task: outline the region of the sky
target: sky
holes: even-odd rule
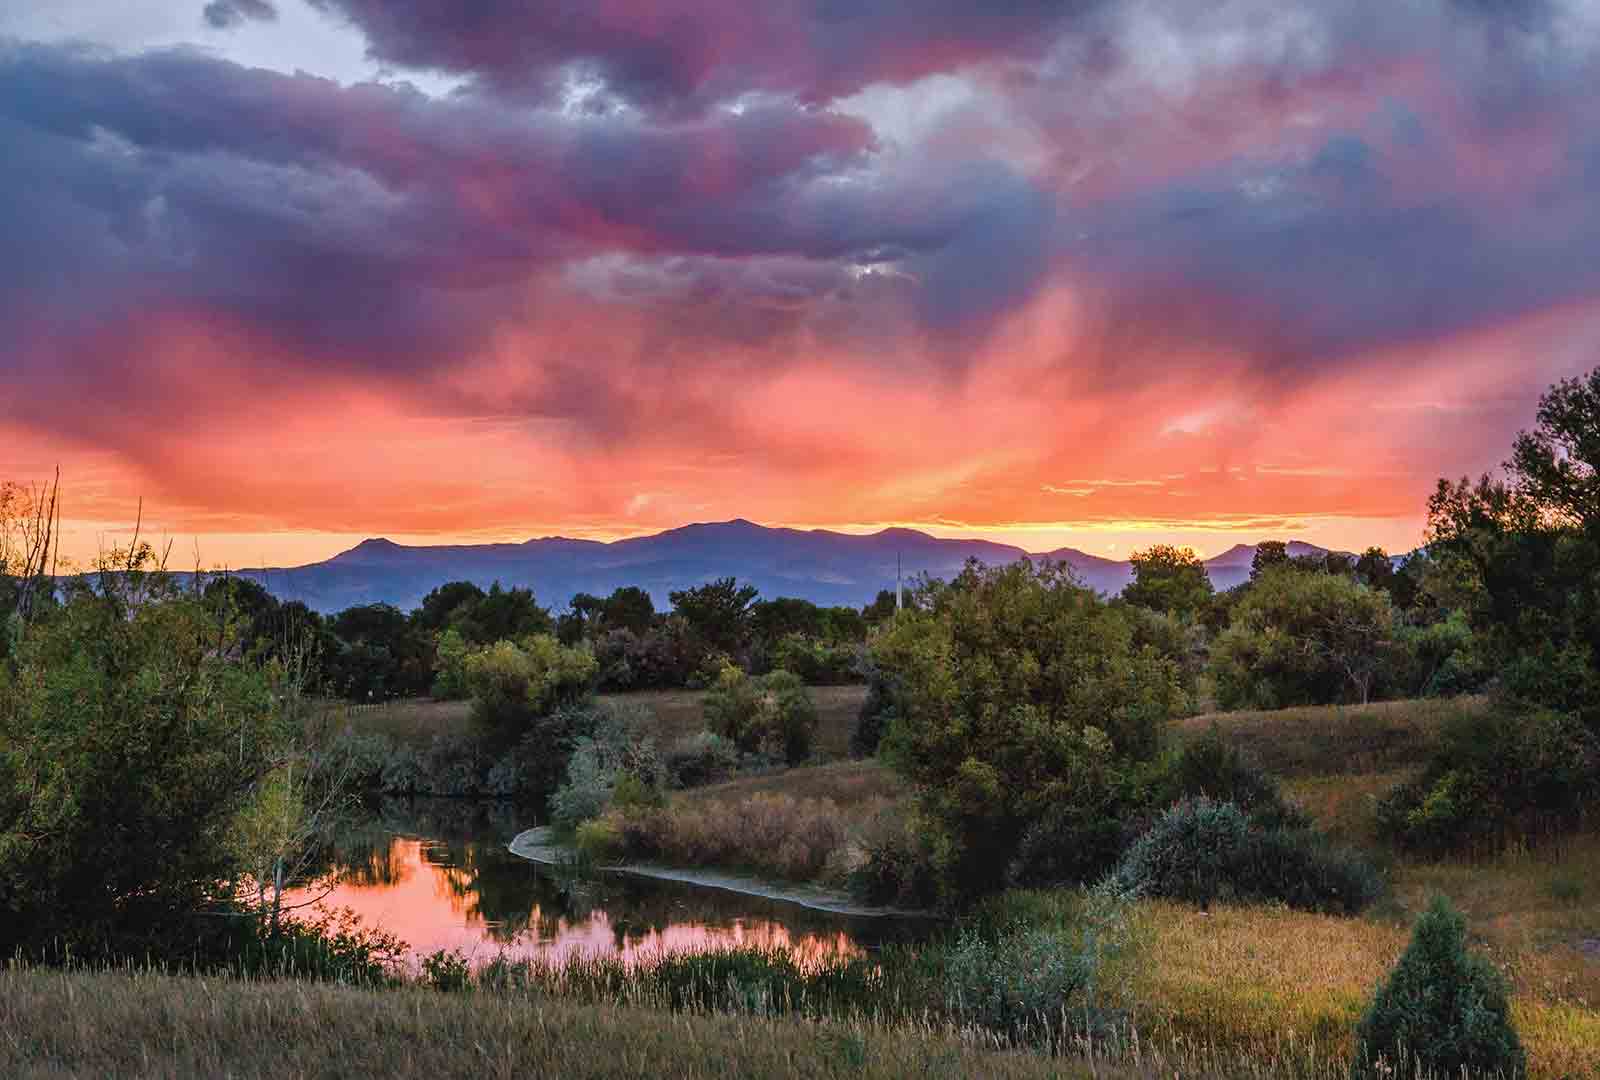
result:
[[[862,531],[892,525],[1119,557],[1158,541],[1210,553],[1270,536],[1401,552],[1421,541],[1426,498],[1437,480],[1497,468],[1549,383],[1593,367],[1600,335],[1600,3],[1589,0],[1013,0],[547,0],[0,0],[0,478],[34,484],[61,466],[66,554],[82,561],[125,539],[136,515],[181,565],[296,565],[380,534],[407,543],[633,535],[710,519]]]

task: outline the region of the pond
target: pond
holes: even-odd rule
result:
[[[324,909],[353,909],[365,925],[379,927],[404,940],[418,957],[440,949],[456,949],[477,965],[497,958],[558,960],[572,954],[609,955],[631,962],[668,952],[754,947],[785,950],[803,963],[859,954],[892,942],[924,938],[930,926],[923,920],[842,915],[710,887],[609,873],[576,880],[509,853],[506,845],[531,822],[507,805],[447,799],[385,800],[366,818],[343,831],[335,844],[337,884],[319,903]],[[308,902],[314,895],[301,891],[290,902]]]

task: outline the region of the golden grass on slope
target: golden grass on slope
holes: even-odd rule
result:
[[[1281,786],[1283,794],[1306,811],[1318,827],[1339,843],[1357,847],[1373,847],[1379,844],[1377,832],[1377,803],[1398,785],[1411,777],[1414,768],[1371,773],[1299,777],[1284,781]]]
[[[1388,772],[1419,764],[1429,755],[1442,722],[1457,712],[1485,708],[1481,698],[1461,698],[1449,700],[1427,699],[1375,703],[1367,706],[1313,706],[1270,711],[1247,711],[1205,714],[1176,721],[1172,730],[1179,740],[1196,737],[1216,726],[1231,743],[1245,750],[1267,770],[1282,777]]]
[[[1159,1046],[1183,1048],[1192,1067],[1230,1060],[1270,1064],[1273,1075],[1314,1077],[1339,1074],[1354,1051],[1354,1029],[1369,999],[1408,942],[1408,927],[1373,920],[1340,918],[1266,907],[1218,907],[1208,914],[1171,903],[1140,904],[1141,949],[1121,983],[1120,994],[1130,1006],[1142,1038]],[[1531,983],[1514,972],[1513,1018],[1528,1052],[1531,1080],[1600,1076],[1600,1012],[1568,986]]]
[[[498,994],[444,995],[418,989],[366,990],[318,984],[223,981],[124,973],[72,974],[10,970],[0,972],[0,1076],[30,1080],[63,1077],[366,1077],[492,1080],[543,1076],[577,1078],[669,1077],[994,1077],[998,1078],[1087,1077],[1090,1070],[1073,1062],[967,1045],[948,1034],[910,1030],[890,1031],[858,1025],[680,1014]]]

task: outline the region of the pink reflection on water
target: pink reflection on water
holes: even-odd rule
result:
[[[464,868],[435,865],[425,857],[431,842],[396,836],[389,845],[382,875],[348,875],[319,902],[322,909],[352,909],[366,926],[380,928],[408,943],[417,957],[442,949],[459,951],[477,964],[500,957],[558,962],[577,955],[617,957],[630,966],[669,953],[755,948],[786,951],[803,967],[813,967],[829,960],[861,955],[863,951],[845,932],[796,933],[780,923],[758,918],[737,918],[724,925],[707,925],[687,915],[662,927],[627,928],[621,942],[611,915],[600,906],[581,919],[545,911],[531,894],[526,911],[514,919],[488,920],[482,912],[472,873]],[[289,896],[289,903],[308,900],[323,890],[302,890]]]

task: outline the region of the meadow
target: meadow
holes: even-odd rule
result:
[[[1208,911],[1162,901],[1140,901],[1133,910],[1130,950],[1105,974],[1105,991],[1138,1039],[1137,1066],[1124,1046],[1119,1060],[1141,1076],[1158,1060],[1183,1075],[1342,1077],[1353,1052],[1353,1029],[1372,993],[1406,945],[1411,924],[1435,893],[1447,896],[1466,914],[1475,943],[1511,981],[1514,1017],[1528,1052],[1531,1078],[1600,1077],[1600,837],[1587,832],[1532,850],[1514,850],[1489,858],[1422,859],[1399,855],[1382,844],[1375,829],[1376,801],[1422,766],[1450,715],[1485,709],[1484,701],[1470,697],[1210,714],[1174,721],[1169,732],[1176,746],[1215,730],[1281,780],[1285,794],[1335,840],[1360,848],[1385,868],[1390,886],[1385,898],[1359,918],[1322,915],[1272,906],[1215,906]],[[906,782],[876,759],[828,761],[670,793],[667,814],[682,825],[680,852],[687,863],[765,869],[780,877],[785,864],[776,857],[787,814],[797,835],[809,828],[820,842],[841,847],[909,807]],[[1008,924],[1042,927],[1067,924],[1076,916],[1071,894],[1011,892],[992,903]],[[699,728],[698,693],[666,691],[613,697],[653,708],[663,743]],[[427,731],[464,722],[461,705],[393,706],[361,718],[400,730]],[[819,691],[823,747],[846,745],[860,688]],[[929,1029],[906,1043],[881,1043],[893,1055],[928,1052],[929,1039],[960,1047],[960,1031]],[[816,871],[829,861],[827,852],[791,857],[795,877]],[[832,1022],[869,1026],[880,1021],[845,1011]],[[993,1070],[1024,1068],[1008,1057],[994,1059]],[[819,832],[815,815],[826,810],[830,824]]]

